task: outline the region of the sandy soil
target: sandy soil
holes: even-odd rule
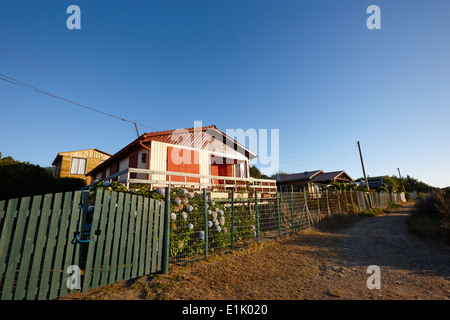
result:
[[[356,300],[370,300],[374,299],[387,300],[450,300],[450,246],[440,243],[423,240],[407,233],[405,222],[412,205],[410,204],[380,216],[359,218],[351,226],[332,230],[308,230],[272,241],[252,246],[247,249],[215,257],[182,267],[172,267],[167,274],[142,278],[105,287],[83,295],[72,295],[68,299],[113,299],[128,300],[151,299],[220,299],[224,300],[255,299],[290,300],[294,299],[319,300],[337,299]],[[380,289],[369,289],[365,283],[371,274],[367,273],[367,267],[376,264],[380,269]]]

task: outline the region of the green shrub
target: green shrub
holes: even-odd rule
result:
[[[84,180],[75,178],[54,178],[46,169],[39,166],[27,163],[11,163],[13,164],[1,165],[0,168],[0,200],[4,200],[9,199],[43,194],[78,190],[85,185]]]
[[[429,196],[421,196],[415,205],[415,208],[412,215],[408,219],[408,228],[412,233],[429,238],[436,238],[447,237],[450,241],[450,196],[445,193],[437,191],[433,191]]]
[[[369,208],[361,212],[360,215],[365,216],[375,216],[379,215],[383,213],[383,209],[376,207],[372,208]]]
[[[410,201],[411,201],[411,194],[409,192],[405,192],[405,198],[407,202]]]

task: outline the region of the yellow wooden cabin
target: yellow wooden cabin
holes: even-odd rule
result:
[[[110,158],[112,156],[107,153],[97,149],[88,149],[84,150],[72,151],[58,153],[54,160],[52,164],[55,168],[54,173],[56,177],[66,177],[81,178],[85,180],[86,184],[90,184],[91,181],[91,177],[86,177],[85,173],[90,171],[99,165],[104,161]]]

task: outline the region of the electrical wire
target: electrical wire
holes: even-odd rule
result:
[[[127,119],[114,115],[86,105],[70,100],[44,90],[38,88],[26,83],[16,79],[0,73],[0,80],[26,88],[45,95],[73,104],[92,111],[123,121],[135,124],[155,130],[157,130],[156,128]]]
[[[163,113],[170,113],[168,108],[164,108],[158,107],[153,105],[148,102],[138,98],[128,93],[123,90],[113,87],[86,74],[78,71],[66,65],[61,63],[54,59],[40,53],[14,41],[9,39],[4,36],[0,34],[0,38],[5,40],[14,45],[28,51],[68,70],[72,72],[87,78],[103,86],[113,90],[134,99],[135,100],[145,104],[150,107],[158,110],[158,116],[161,117]],[[149,113],[150,114],[155,114],[148,110],[143,108],[138,107],[134,105],[124,101],[113,97],[103,92],[80,83],[69,78],[63,76],[49,69],[32,62],[4,49],[0,49],[0,50],[9,55],[17,59],[32,65],[59,77],[77,84],[83,87],[108,97],[121,103],[127,104],[132,107]],[[187,120],[191,120],[177,113],[175,118],[183,118]],[[175,121],[173,117],[169,118],[163,117],[172,122]],[[171,114],[175,115],[174,113]]]

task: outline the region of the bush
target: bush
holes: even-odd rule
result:
[[[50,193],[78,190],[85,185],[84,180],[75,178],[54,178],[46,169],[39,166],[27,163],[11,163],[13,164],[1,165],[0,168],[0,200],[3,200],[28,196]]]
[[[411,194],[409,192],[405,192],[405,198],[407,202],[411,201]]]
[[[360,215],[365,216],[371,216],[371,217],[379,215],[383,213],[383,209],[375,207],[373,208],[369,208],[361,212]]]
[[[409,217],[407,222],[409,231],[418,235],[430,238],[439,238],[446,237],[450,241],[450,196],[442,192],[434,191],[428,196],[421,196],[416,203],[415,208],[412,215]]]

